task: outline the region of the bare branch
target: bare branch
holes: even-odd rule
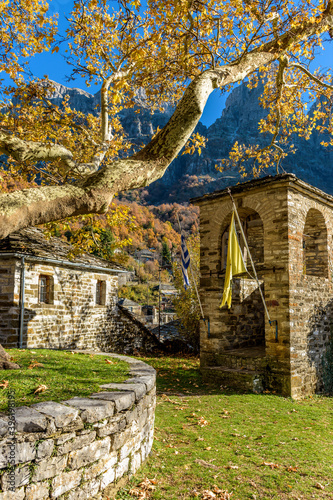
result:
[[[306,74],[309,78],[319,85],[328,89],[333,90],[333,85],[327,84],[328,83],[322,81],[314,75],[306,68],[300,64],[298,63],[293,63],[288,65],[288,68],[296,68],[300,70]]]

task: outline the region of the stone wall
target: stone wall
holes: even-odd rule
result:
[[[112,316],[113,328],[112,336],[110,336],[110,344],[109,348],[114,352],[128,354],[133,354],[136,352],[150,352],[158,350],[166,350],[162,343],[158,340],[157,336],[149,330],[147,326],[146,326],[124,307],[118,304],[117,312]]]
[[[117,356],[130,364],[131,378],[124,383],[118,384],[109,383],[101,386],[103,392],[93,394],[88,398],[77,397],[60,403],[48,402],[17,408],[14,413],[17,433],[13,442],[8,418],[2,415],[0,419],[0,482],[1,486],[0,500],[44,500],[49,498],[62,500],[101,500],[103,495],[114,491],[120,478],[134,474],[149,454],[153,443],[154,413],[156,401],[155,370],[143,362],[122,356]]]
[[[288,197],[289,218],[290,272],[290,315],[291,371],[293,393],[294,397],[300,397],[322,390],[322,357],[329,343],[333,321],[333,293],[332,270],[333,250],[332,246],[333,228],[333,200],[326,198],[325,194],[317,191],[311,194],[294,189],[290,189]]]
[[[28,263],[26,267],[24,327],[26,344],[29,348],[45,347],[58,348],[85,348],[96,347],[101,349],[107,348],[110,334],[108,324],[112,316],[112,312],[116,307],[118,284],[118,277],[113,275],[79,270],[74,270],[63,267]],[[38,303],[38,279],[40,274],[51,275],[54,281],[54,297],[51,304],[44,304]],[[106,285],[105,305],[96,304],[96,285],[98,280],[105,281]],[[16,281],[16,287],[20,284]]]
[[[242,293],[242,279],[235,280],[232,309],[219,308],[224,285],[223,266],[223,235],[227,224],[231,217],[232,205],[229,195],[224,190],[195,200],[200,207],[201,260],[201,296],[205,316],[210,318],[210,335],[203,324],[201,331],[201,365],[204,370],[209,366],[217,368],[228,350],[254,345],[260,345],[260,338],[265,349],[264,387],[297,398],[322,390],[322,357],[329,343],[333,321],[333,247],[333,198],[289,174],[253,181],[236,186],[232,190],[239,214],[244,223],[248,220],[248,237],[250,246],[254,249],[253,255],[259,277],[263,283],[263,291],[270,319],[277,322],[277,339],[275,325],[270,325],[260,302],[258,288],[252,287],[250,281]]]
[[[268,356],[279,360],[278,367],[281,391],[288,394],[290,390],[289,379],[290,368],[289,355],[289,308],[287,199],[285,187],[280,188],[267,186],[265,192],[260,189],[249,189],[235,195],[239,216],[244,221],[248,218],[253,222],[250,240],[251,246],[257,245],[257,251],[253,254],[259,279],[263,282],[263,293],[272,319],[279,321],[279,339],[278,346],[275,340],[275,332],[271,329],[265,316],[257,285],[250,280],[241,280],[233,286],[232,308],[228,310],[227,306],[220,308],[224,284],[224,275],[221,271],[222,251],[222,236],[232,212],[232,203],[228,195],[220,196],[209,195],[198,202],[200,206],[200,236],[201,272],[200,293],[205,315],[210,321],[210,334],[202,324],[201,333],[201,367],[216,365],[220,354],[224,354],[225,350],[254,345],[264,345]]]
[[[0,261],[0,344],[17,347],[19,322],[19,293],[14,294],[14,289],[15,275],[17,267],[17,261],[13,259],[8,259]]]
[[[136,351],[150,351],[164,348],[153,333],[124,308],[118,305],[118,276],[116,275],[69,268],[32,262],[25,262],[25,289],[23,335],[23,346],[30,348],[84,349],[90,348],[113,351],[119,353],[132,354]],[[5,259],[0,263],[0,344],[6,347],[17,347],[19,339],[20,317],[20,301],[21,261]],[[53,282],[51,303],[38,303],[38,281],[40,275],[50,276]],[[96,281],[106,281],[105,305],[96,304]]]

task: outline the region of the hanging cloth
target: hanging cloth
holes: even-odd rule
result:
[[[232,280],[233,276],[242,273],[247,272],[242,253],[238,240],[237,235],[234,217],[234,211],[233,211],[230,225],[229,234],[228,248],[227,255],[227,261],[225,279],[223,295],[222,300],[220,307],[223,307],[226,303],[229,309],[231,307],[232,295]]]

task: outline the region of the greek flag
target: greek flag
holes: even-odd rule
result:
[[[181,266],[183,277],[184,286],[185,290],[190,286],[187,269],[188,269],[190,262],[190,257],[186,244],[185,238],[183,234],[181,236]]]

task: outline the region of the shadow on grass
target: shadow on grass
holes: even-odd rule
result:
[[[200,360],[198,356],[164,356],[158,356],[147,355],[139,358],[154,367],[157,372],[157,381],[156,385],[158,393],[165,393],[169,395],[185,396],[196,395],[226,394],[230,395],[235,394],[254,394],[249,391],[239,391],[232,388],[228,388],[217,382],[205,382],[200,371]]]

